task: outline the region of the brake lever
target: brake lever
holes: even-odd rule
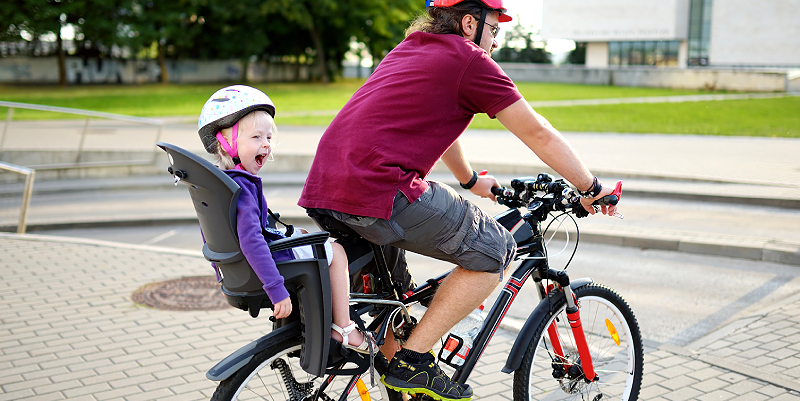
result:
[[[592,206],[597,210],[597,206],[607,206],[611,205],[613,206],[617,205],[621,197],[623,180],[619,180],[616,184],[615,188],[612,193],[597,200],[592,203]],[[624,219],[624,215],[616,211],[612,216],[620,219]]]

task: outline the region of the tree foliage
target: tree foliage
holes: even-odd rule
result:
[[[28,43],[46,34],[55,34],[60,42],[61,28],[69,24],[76,32],[76,55],[86,57],[122,57],[155,58],[160,62],[162,82],[168,80],[166,62],[171,59],[240,59],[245,67],[250,60],[261,60],[316,64],[319,78],[326,81],[337,75],[352,40],[364,43],[366,48],[376,59],[380,59],[403,39],[403,33],[408,23],[421,8],[418,0],[396,0],[385,2],[361,0],[205,0],[14,0],[0,8],[0,42]],[[129,50],[127,55],[118,54],[121,48]]]
[[[567,58],[567,63],[574,65],[584,65],[586,62],[586,49],[587,43],[583,42],[576,43],[576,48],[572,50],[569,54]]]
[[[47,54],[48,49],[39,46],[42,37],[46,35],[54,36],[56,45],[52,51],[58,56],[59,82],[63,86],[66,82],[64,49],[61,34],[62,28],[68,25],[72,26],[78,35],[75,41],[76,55],[84,57],[100,57],[109,53],[111,48],[121,42],[118,32],[118,22],[121,17],[120,12],[125,9],[127,0],[15,0],[0,7],[1,26],[4,31],[0,39],[4,41],[19,41],[28,35],[32,44],[26,47],[31,55]]]
[[[503,47],[496,50],[493,55],[494,59],[499,62],[516,62],[550,64],[551,60],[549,55],[544,48],[544,43],[534,40],[538,32],[532,31],[525,27],[518,21],[510,30],[505,33],[505,43]]]

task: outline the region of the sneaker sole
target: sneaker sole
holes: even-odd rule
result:
[[[392,390],[413,395],[419,393],[423,393],[436,400],[447,401],[471,401],[472,396],[461,398],[451,398],[448,396],[440,394],[434,390],[423,387],[406,387],[407,383],[395,378],[382,375],[379,381]],[[390,380],[394,383],[387,383],[387,380]]]

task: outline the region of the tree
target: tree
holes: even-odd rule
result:
[[[364,43],[372,56],[377,60],[381,58],[403,39],[403,33],[409,21],[420,8],[417,0],[396,0],[388,2],[378,2],[367,0],[266,0],[267,7],[278,10],[278,15],[301,30],[307,35],[298,35],[292,41],[301,43],[305,37],[309,40],[308,47],[314,50],[309,55],[316,60],[323,82],[328,82],[340,68],[345,55],[349,51],[351,39]],[[270,45],[270,51],[274,51],[277,45],[273,39]]]
[[[587,43],[583,42],[576,43],[576,48],[571,51],[567,58],[567,63],[575,65],[584,65],[586,62],[586,49]]]
[[[373,60],[377,61],[381,59],[400,42],[404,39],[404,33],[409,23],[421,9],[417,0],[397,0],[390,2],[380,2],[360,0],[351,0],[358,9],[363,11],[353,16],[355,27],[360,22],[360,29],[354,36],[357,40],[364,43]]]
[[[547,64],[551,63],[549,54],[545,51],[543,42],[533,40],[538,32],[531,31],[525,27],[518,21],[505,35],[505,45],[494,52],[493,58],[499,62],[518,62]]]
[[[197,13],[199,6],[196,0],[172,0],[168,1],[150,0],[133,0],[131,6],[124,19],[130,32],[126,42],[135,49],[146,54],[154,52],[159,66],[161,83],[169,83],[169,74],[166,64],[167,52],[176,48],[191,46],[193,39],[201,33],[205,18]]]
[[[65,26],[70,25],[75,29],[78,55],[97,57],[103,57],[109,54],[111,47],[122,42],[117,34],[121,11],[128,7],[127,0],[20,0],[2,8],[3,21],[11,21],[4,25],[5,31],[3,39],[8,41],[21,40],[23,32],[31,36],[34,42],[44,35],[54,35],[56,43],[55,53],[58,59],[59,85],[66,86],[66,58],[61,31]]]
[[[20,42],[22,33],[34,43],[43,35],[55,35],[62,84],[66,84],[65,57],[60,33],[63,26],[70,25],[75,28],[77,54],[85,59],[114,56],[112,49],[116,46],[129,49],[136,55],[157,59],[161,73],[161,82],[169,82],[167,60],[181,58],[218,59],[239,58],[242,63],[242,80],[246,79],[247,66],[252,59],[279,60],[298,63],[315,63],[321,80],[328,82],[337,74],[353,40],[361,42],[376,60],[380,59],[403,39],[403,33],[413,15],[421,10],[417,0],[395,0],[388,2],[376,2],[368,0],[240,0],[236,2],[221,0],[17,0],[0,8],[0,40]]]
[[[2,13],[3,21],[4,35],[4,40],[15,41],[23,40],[23,33],[29,34],[34,43],[44,34],[54,34],[56,38],[56,52],[58,56],[59,80],[59,86],[66,86],[66,66],[61,35],[61,28],[65,22],[60,15],[72,7],[70,2],[63,3],[50,0],[45,1],[27,0],[21,0],[2,5]]]

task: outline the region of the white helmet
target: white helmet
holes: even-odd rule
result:
[[[259,90],[245,85],[233,85],[219,90],[210,97],[202,108],[198,123],[198,132],[205,148],[210,153],[215,153],[217,140],[216,136],[219,131],[232,126],[245,115],[256,110],[264,110],[274,118],[275,114],[275,105],[268,96]]]

